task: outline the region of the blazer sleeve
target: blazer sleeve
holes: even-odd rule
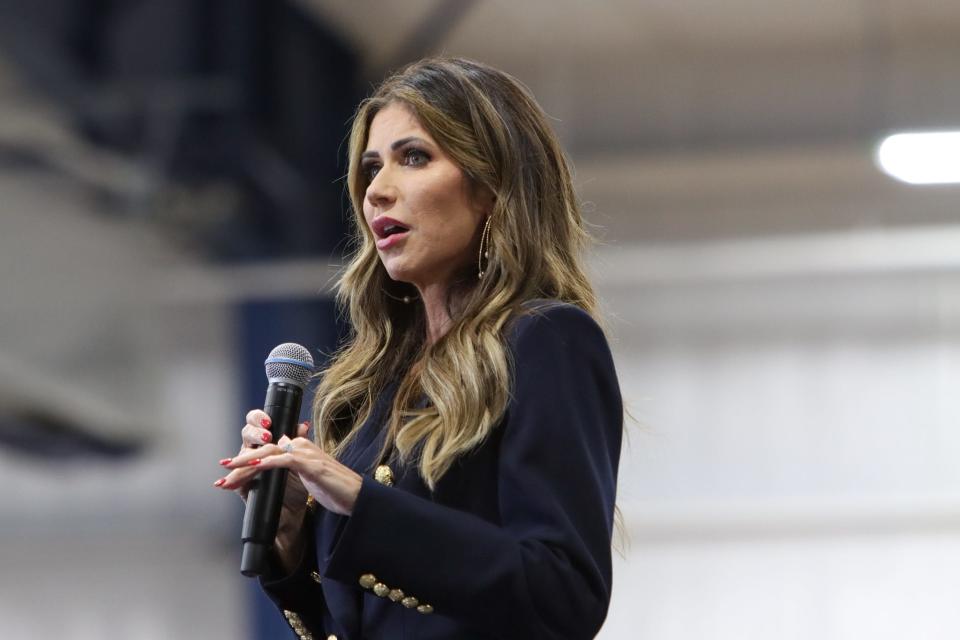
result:
[[[315,523],[313,513],[308,509],[305,514],[303,526],[305,539],[304,549],[296,568],[289,575],[284,575],[275,560],[269,573],[259,578],[260,584],[265,593],[282,612],[291,628],[297,636],[302,636],[304,632],[319,636],[323,630],[323,594],[318,575],[314,536]]]
[[[613,363],[604,334],[588,314],[570,305],[561,305],[523,317],[515,326],[513,395],[502,425],[496,488],[500,509],[499,524],[365,478],[358,499],[325,569],[326,577],[355,584],[361,575],[372,574],[378,581],[430,605],[437,614],[451,617],[500,638],[594,638],[606,616],[611,592],[611,537],[622,429],[622,403]]]

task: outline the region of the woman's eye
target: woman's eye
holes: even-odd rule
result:
[[[411,166],[420,166],[425,164],[429,161],[430,157],[426,152],[418,149],[409,149],[404,154],[403,158],[406,165]]]
[[[381,167],[377,164],[370,163],[362,167],[362,172],[366,179],[368,183],[370,182],[375,178]]]

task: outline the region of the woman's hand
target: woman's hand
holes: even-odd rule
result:
[[[243,445],[238,456],[220,461],[222,465],[232,471],[214,484],[220,488],[234,490],[245,497],[250,481],[264,469],[285,468],[294,472],[307,492],[323,507],[338,514],[350,515],[362,484],[362,477],[351,469],[343,465],[306,438],[307,424],[301,424],[296,438],[281,437],[276,444],[270,444],[269,417],[262,410],[253,410],[247,414],[247,422],[242,431]]]
[[[255,409],[247,412],[245,424],[241,431],[241,447],[237,456],[260,447],[271,442],[272,436],[270,429],[271,424],[269,416],[261,410]],[[254,471],[247,476],[233,478],[234,482],[227,484],[226,477],[215,481],[214,486],[232,490],[240,496],[245,503],[251,482],[256,475]],[[305,500],[307,491],[300,484],[296,474],[289,474],[284,496],[284,503],[288,503],[287,496],[292,488],[294,493],[300,493]],[[309,427],[308,423],[303,423],[298,426],[298,436],[306,435]],[[220,459],[220,464],[226,466],[233,458]]]

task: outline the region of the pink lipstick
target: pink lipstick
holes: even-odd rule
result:
[[[378,249],[384,250],[393,246],[408,236],[409,229],[404,223],[386,216],[379,216],[371,222],[371,228],[377,238],[376,245]]]

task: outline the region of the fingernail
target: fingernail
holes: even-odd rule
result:
[[[273,435],[269,432],[264,432],[261,437],[262,441],[266,443],[271,441]]]
[[[249,466],[254,466],[260,464],[262,460],[260,459],[255,459],[249,462]]]
[[[308,420],[306,421],[304,421],[304,425],[310,428],[311,424],[312,423]]]
[[[269,428],[269,427],[271,423],[270,418],[266,417],[261,420],[261,424],[263,428]]]
[[[232,459],[233,458],[224,458],[219,461],[219,464],[222,466],[228,465]]]
[[[213,486],[218,487],[222,486],[226,481],[225,478],[219,478],[213,485]]]

